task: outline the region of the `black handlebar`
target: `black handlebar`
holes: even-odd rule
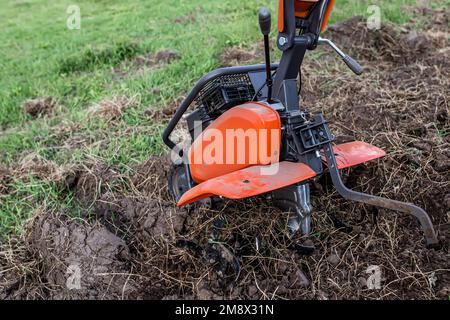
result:
[[[354,59],[348,55],[346,55],[343,59],[343,60],[346,64],[356,75],[360,75],[364,72],[364,68]]]

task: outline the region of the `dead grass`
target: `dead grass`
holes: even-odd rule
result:
[[[125,109],[130,108],[136,106],[138,102],[137,97],[128,97],[123,96],[119,97],[112,97],[114,98],[104,100],[93,106],[87,111],[94,116],[99,116],[103,118],[108,121],[116,120],[121,118]]]

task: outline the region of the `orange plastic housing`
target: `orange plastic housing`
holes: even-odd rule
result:
[[[325,13],[321,28],[321,32],[326,28],[329,18],[331,14],[332,10],[333,9],[335,0],[330,0],[328,7]]]
[[[316,173],[304,163],[282,162],[268,166],[253,166],[223,175],[201,183],[184,193],[176,205],[181,206],[198,201],[213,195],[218,195],[230,199],[241,199],[265,193],[291,185],[315,177]]]
[[[280,33],[284,31],[284,25],[285,27],[284,18],[284,0],[279,0],[278,17],[278,30]]]
[[[301,18],[305,18],[308,16],[309,12],[309,11],[315,3],[319,2],[319,0],[303,0],[301,1],[295,1],[295,16]]]
[[[254,165],[266,165],[278,162],[281,139],[281,123],[279,115],[276,111],[266,105],[256,102],[250,102],[230,109],[220,116],[199,135],[192,145],[189,151],[189,159],[191,174],[194,181],[198,183],[235,171]]]
[[[295,3],[295,16],[299,18],[307,18],[309,14],[310,10],[313,6],[315,4],[321,0],[296,0]],[[284,32],[284,0],[279,0],[279,11],[278,28],[279,32]],[[334,5],[334,0],[330,0],[328,7],[325,13],[323,22],[322,23],[321,30],[322,32],[325,28]]]

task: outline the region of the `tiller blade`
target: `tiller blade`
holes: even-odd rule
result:
[[[439,243],[438,239],[429,216],[423,209],[412,204],[371,195],[359,192],[357,192],[347,188],[344,184],[341,178],[331,143],[324,145],[324,152],[332,182],[339,194],[346,199],[384,208],[398,211],[413,215],[415,217],[419,220],[426,239],[426,243],[428,247],[436,247]]]

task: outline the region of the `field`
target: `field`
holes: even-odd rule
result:
[[[201,208],[189,213],[176,207],[167,190],[168,153],[161,140],[161,132],[182,99],[201,76],[217,67],[264,62],[256,15],[260,6],[267,5],[276,13],[276,1],[154,1],[77,1],[81,11],[81,30],[69,30],[66,23],[70,1],[0,0],[0,207],[0,298],[14,299],[100,298],[209,299],[249,298],[254,299],[450,299],[449,221],[450,215],[450,125],[449,110],[450,88],[449,1],[375,1],[382,9],[382,29],[369,31],[366,24],[367,8],[373,1],[339,0],[325,34],[364,65],[367,72],[358,79],[329,50],[321,48],[308,54],[303,69],[302,105],[314,112],[323,111],[339,141],[362,140],[385,149],[387,157],[345,172],[346,183],[353,188],[420,205],[430,213],[443,246],[436,250],[425,250],[418,223],[410,217],[389,211],[378,211],[340,199],[337,194],[318,184],[313,192],[315,253],[305,257],[292,250],[283,230],[284,215],[263,198],[224,203],[220,209]],[[378,266],[382,273],[381,288],[373,291],[364,284],[371,266]],[[82,274],[80,288],[70,290],[66,279],[79,267]],[[333,217],[338,217],[354,227],[346,233],[333,227]],[[219,231],[215,226],[218,220],[227,222]],[[273,22],[272,41],[277,36]],[[256,250],[255,238],[262,244]]]

